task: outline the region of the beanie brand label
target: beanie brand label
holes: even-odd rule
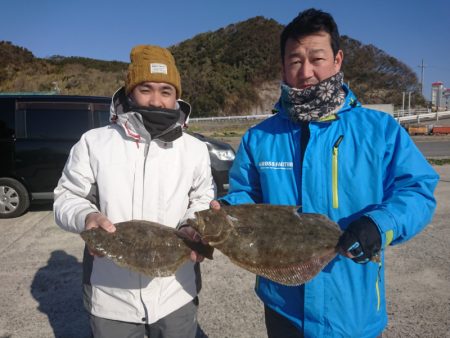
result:
[[[151,63],[150,66],[150,73],[152,74],[156,73],[165,74],[169,73],[167,71],[167,65],[160,63]]]

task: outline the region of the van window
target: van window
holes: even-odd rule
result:
[[[17,134],[18,139],[19,138],[54,140],[76,140],[91,127],[89,106],[88,104],[48,103],[21,103],[19,106],[18,123],[24,130],[18,127]]]
[[[106,110],[101,110],[103,111],[97,111],[98,117],[98,126],[102,127],[110,124],[110,112]]]
[[[46,110],[32,109],[26,111],[26,133],[28,138],[51,139],[78,139],[85,132],[89,129],[89,112],[85,110],[72,110],[68,112],[59,110]]]
[[[0,139],[6,138],[7,139],[11,138],[14,134],[14,127],[15,121],[14,117],[15,111],[15,104],[14,100],[0,100]]]

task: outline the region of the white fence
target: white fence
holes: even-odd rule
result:
[[[395,118],[399,123],[403,123],[407,122],[412,123],[420,123],[424,121],[431,121],[429,120],[439,121],[439,119],[448,118],[450,118],[450,111],[444,111],[442,112],[423,112],[425,113],[415,112],[414,114],[399,116],[398,114]]]
[[[218,122],[234,120],[232,121],[253,120],[262,120],[267,118],[273,115],[274,114],[265,114],[263,115],[256,115],[238,116],[234,116],[214,117],[194,118],[189,118],[189,123],[196,122]]]
[[[412,123],[419,123],[423,121],[428,121],[432,120],[437,121],[443,118],[450,118],[450,111],[436,112],[429,112],[426,110],[412,110],[410,111],[398,111],[394,112],[394,117],[399,123],[403,123],[407,122]],[[265,114],[263,115],[258,115],[236,116],[214,117],[194,118],[190,118],[189,121],[190,123],[201,122],[217,122],[232,121],[255,120],[263,120],[273,115],[271,114]]]

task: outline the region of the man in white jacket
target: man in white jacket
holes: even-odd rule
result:
[[[188,134],[183,133],[182,127],[190,111],[190,106],[179,99],[181,95],[180,77],[172,54],[166,49],[156,46],[142,45],[133,48],[125,86],[117,91],[112,98],[111,125],[86,132],[72,149],[55,192],[54,210],[56,223],[65,230],[77,233],[89,228],[100,227],[110,232],[115,231],[114,223],[136,219],[151,221],[174,227],[182,226],[188,218],[193,218],[195,211],[207,209],[214,196],[214,185],[211,173],[209,156],[206,145]],[[196,317],[198,301],[197,294],[200,288],[200,273],[198,263],[203,258],[192,251],[191,260],[179,268],[174,276],[151,278],[118,266],[106,257],[90,254],[86,249],[83,261],[84,303],[90,314],[91,327],[95,337],[142,337],[146,334],[150,337],[195,337],[198,325]]]

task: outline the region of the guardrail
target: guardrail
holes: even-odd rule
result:
[[[263,114],[259,115],[255,115],[239,116],[234,116],[214,117],[194,118],[189,118],[189,122],[217,122],[233,120],[239,121],[240,120],[254,120],[265,119],[273,115],[274,114]]]
[[[401,109],[394,111],[393,116],[395,117],[399,117],[415,115],[423,114],[427,113],[431,113],[431,110],[426,108],[422,108],[418,109],[412,108],[414,109],[404,110]]]
[[[446,118],[450,117],[450,111],[444,111],[442,112],[437,112],[418,114],[415,115],[401,116],[395,118],[399,123],[410,122],[414,122],[419,123],[426,120],[433,120],[437,121],[441,118]]]
[[[417,110],[415,115],[405,115],[394,113],[394,117],[399,123],[406,122],[415,122],[419,123],[425,120],[435,120],[437,121],[441,118],[450,118],[450,111],[436,112],[432,112],[430,113],[425,110],[423,110],[424,113],[417,114],[417,112],[422,112]],[[261,115],[232,116],[216,117],[192,118],[189,119],[189,123],[202,122],[218,122],[234,120],[234,121],[251,120],[259,120],[266,119],[274,114],[263,114]]]

